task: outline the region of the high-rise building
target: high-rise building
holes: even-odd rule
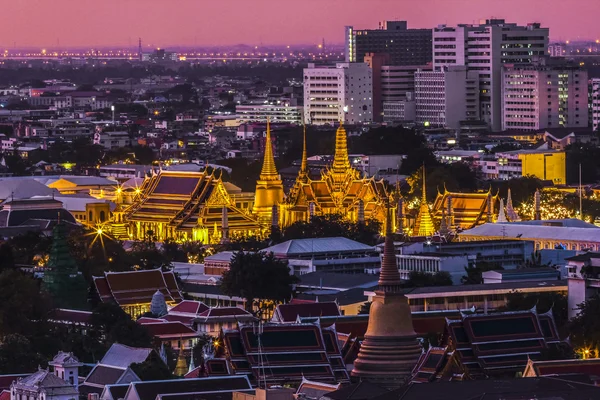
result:
[[[529,63],[536,57],[543,56],[548,52],[549,28],[542,28],[537,22],[522,26],[512,23],[507,23],[502,19],[484,20],[480,25],[460,25],[453,27],[441,25],[433,29],[433,64],[434,70],[440,70],[443,66],[456,65],[467,66],[469,71],[475,71],[479,76],[479,112],[481,119],[487,123],[493,131],[500,131],[502,127],[501,108],[502,103],[501,98],[502,65],[508,63]]]
[[[325,66],[310,64],[304,70],[304,120],[308,123],[317,125],[328,124],[338,124],[341,120],[348,124],[358,124],[371,123],[373,119],[373,100],[372,71],[366,63],[338,63],[334,66]]]
[[[389,53],[391,65],[420,65],[431,62],[432,34],[431,29],[408,29],[407,21],[385,21],[380,23],[378,29],[370,29],[356,30],[351,26],[345,26],[345,53],[347,62],[361,62],[367,53]]]
[[[479,81],[478,76],[474,71],[470,71],[464,66],[445,66],[437,71],[424,71],[418,70],[415,75],[416,122],[424,126],[453,128],[458,130],[461,121],[479,119]]]
[[[405,65],[401,66],[395,65],[389,65],[390,59],[388,53],[380,54],[368,53],[363,60],[372,68],[373,85],[373,117],[376,122],[384,121],[388,122],[414,120],[414,73],[418,70],[431,70],[431,64],[426,65],[412,66]]]
[[[589,118],[590,122],[589,126],[593,128],[594,131],[598,131],[600,126],[600,78],[594,78],[589,81]]]
[[[528,64],[504,64],[502,71],[502,130],[529,130],[536,131],[541,129],[566,127],[573,128],[588,126],[588,72],[576,64],[568,63],[561,59],[552,59],[544,56]]]

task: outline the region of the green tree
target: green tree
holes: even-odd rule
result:
[[[405,282],[404,287],[417,287],[440,286],[451,286],[453,283],[451,276],[448,272],[443,271],[439,271],[433,274],[428,273],[419,271],[411,271],[409,275],[409,279]]]
[[[220,282],[221,289],[227,296],[237,296],[245,299],[247,311],[253,312],[255,300],[269,300],[275,302],[281,302],[291,298],[294,283],[298,282],[298,278],[291,274],[286,262],[275,258],[273,253],[259,252],[255,253],[239,251],[234,254],[229,269],[223,275]],[[259,315],[263,310],[259,309]]]
[[[132,320],[130,316],[121,309],[118,305],[110,303],[102,303],[92,312],[91,323],[91,329],[89,335],[98,341],[108,346],[114,343],[119,343],[134,347],[145,347],[147,348],[152,346],[152,338],[146,328]]]
[[[31,231],[11,238],[6,242],[13,250],[13,255],[17,264],[33,264],[35,256],[41,256],[42,258],[49,253],[52,243],[51,238],[36,232]]]
[[[503,270],[504,268],[497,264],[483,261],[479,261],[473,266],[469,266],[465,267],[466,275],[462,277],[461,282],[464,284],[479,284],[483,283],[482,273],[487,271],[494,270]]]
[[[582,349],[587,349],[596,350],[600,349],[600,318],[597,317],[600,315],[600,297],[597,295],[579,305],[580,311],[578,315],[570,321],[569,325],[570,339],[574,349],[579,352]]]
[[[15,260],[13,250],[9,243],[2,243],[0,246],[0,271],[6,269],[11,269],[15,267]]]
[[[44,320],[49,310],[49,302],[46,296],[40,293],[40,281],[29,276],[16,269],[9,269],[0,272],[0,338],[5,335],[13,333],[24,334],[30,333],[33,330],[36,323]]]
[[[4,337],[0,345],[0,374],[31,373],[35,372],[39,366],[47,363],[47,359],[41,354],[35,351],[30,340],[22,334],[9,334]]]
[[[131,368],[136,375],[143,381],[148,381],[163,380],[172,379],[173,376],[170,370],[160,357],[154,352],[152,352],[147,360],[141,363],[135,363],[131,365]]]

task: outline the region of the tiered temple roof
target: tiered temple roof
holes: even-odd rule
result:
[[[434,221],[439,224],[445,214],[448,222],[447,224],[449,228],[469,229],[477,225],[492,221],[495,211],[495,206],[499,199],[499,195],[492,195],[491,191],[480,193],[466,193],[448,192],[445,188],[443,193],[438,193],[433,205],[432,210]],[[491,207],[488,205],[491,199]]]
[[[139,198],[125,212],[125,219],[136,225],[132,233],[135,238],[144,238],[148,230],[152,230],[155,236],[160,240],[168,238],[177,239],[186,238],[208,242],[208,235],[221,235],[224,210],[225,206],[229,231],[233,233],[251,233],[260,234],[261,228],[256,218],[247,210],[241,209],[229,193],[227,185],[213,173],[205,171],[198,172],[161,171],[144,181]]]
[[[334,160],[331,166],[321,173],[321,179],[314,180],[309,177],[306,171],[306,143],[303,153],[302,165],[298,178],[282,205],[281,220],[285,226],[301,220],[307,220],[312,212],[310,208],[314,207],[314,215],[340,214],[356,222],[359,218],[359,209],[364,209],[365,218],[373,218],[385,223],[385,213],[384,206],[388,196],[384,183],[373,178],[362,178],[360,172],[351,166],[348,155],[346,132],[341,124],[336,133]]]
[[[172,304],[179,303],[183,298],[178,286],[173,272],[164,272],[160,269],[154,270],[149,270],[122,272],[105,272],[103,277],[94,277],[94,284],[101,301],[106,302],[112,301],[124,308],[139,306],[143,308],[148,308],[151,302],[153,296],[157,290],[163,294],[167,303]]]
[[[462,314],[460,319],[447,321],[447,343],[451,349],[459,354],[461,361],[472,376],[482,376],[509,373],[522,372],[528,360],[539,360],[546,349],[564,344],[559,340],[558,332],[551,311],[540,315],[534,310],[529,311],[509,312],[493,314],[474,314],[468,315]]]
[[[322,328],[319,324],[264,324],[259,327],[255,325],[240,325],[240,329],[224,331],[224,342],[228,361],[231,365],[234,374],[247,374],[255,381],[267,382],[267,384],[280,384],[286,382],[301,382],[303,378],[327,382],[347,382],[349,379],[338,343],[335,327]]]
[[[456,351],[450,351],[448,347],[436,347],[430,346],[427,351],[422,354],[415,368],[411,382],[416,383],[422,383],[438,381],[460,381],[470,379],[466,369],[462,363],[458,354]]]

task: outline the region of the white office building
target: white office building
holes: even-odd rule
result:
[[[594,131],[598,131],[600,124],[600,78],[592,78],[589,83],[589,115],[591,123],[590,125]]]
[[[290,105],[290,103],[278,101],[273,104],[269,103],[257,104],[242,104],[236,105],[236,109],[237,119],[239,124],[251,123],[255,122],[260,123],[266,123],[269,118],[271,122],[278,123],[302,124],[302,106]]]
[[[577,65],[569,64],[561,60],[551,59],[545,57],[535,60],[529,64],[505,64],[502,69],[502,130],[536,131],[548,128],[575,128],[588,127],[588,73]]]
[[[373,102],[372,71],[366,63],[338,63],[334,66],[325,66],[310,64],[304,71],[304,120],[308,123],[317,125],[330,124],[334,125],[342,121],[348,124],[367,124],[373,122]]]
[[[487,123],[493,131],[500,131],[502,127],[501,109],[502,105],[501,97],[502,65],[506,63],[527,63],[537,56],[545,56],[548,50],[548,41],[549,29],[541,27],[537,22],[523,26],[511,23],[507,23],[502,19],[483,20],[480,25],[460,25],[453,27],[441,25],[433,29],[433,64],[434,70],[440,70],[445,66],[462,65],[479,75],[479,112],[481,119]]]
[[[478,75],[464,66],[445,66],[437,71],[415,71],[415,87],[416,123],[428,127],[444,127],[458,129],[461,121],[478,119],[479,87]]]

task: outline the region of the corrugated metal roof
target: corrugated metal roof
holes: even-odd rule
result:
[[[374,247],[342,237],[331,237],[327,238],[293,239],[264,249],[265,252],[272,252],[277,255],[292,255],[318,253],[332,253],[354,251],[365,251],[374,250]]]
[[[135,348],[115,343],[109,349],[102,359],[100,363],[109,366],[124,368],[128,368],[131,364],[144,362],[153,350],[150,348]]]
[[[552,226],[537,224],[507,223],[488,223],[463,231],[458,236],[496,237],[494,238],[502,237],[508,239],[513,238],[562,241],[593,242],[600,243],[600,228],[590,224],[586,224],[587,226],[571,223],[566,226]],[[582,220],[581,223],[585,224]]]

